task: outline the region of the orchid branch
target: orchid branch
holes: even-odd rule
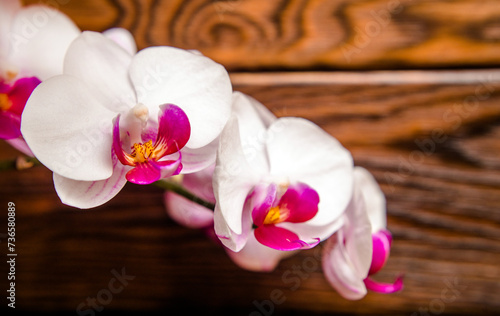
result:
[[[163,189],[171,191],[180,195],[194,202],[211,210],[215,210],[215,205],[212,203],[205,200],[201,198],[189,191],[181,185],[177,183],[169,181],[164,180],[160,180],[153,183],[154,185]]]

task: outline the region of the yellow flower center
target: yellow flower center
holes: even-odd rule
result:
[[[151,156],[153,156],[155,148],[154,148],[152,144],[152,140],[150,140],[144,144],[140,143],[135,143],[132,148],[133,149],[131,155],[136,163],[141,163],[146,161],[150,158],[155,158]]]
[[[0,94],[0,110],[7,110],[12,106],[12,102],[9,99],[7,94],[1,93]]]
[[[288,218],[289,214],[289,210],[286,208],[280,208],[279,206],[275,206],[270,209],[266,216],[264,220],[264,224],[276,224],[284,221]]]

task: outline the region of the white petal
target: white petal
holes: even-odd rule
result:
[[[353,164],[351,155],[337,140],[314,124],[304,119],[298,118],[280,118],[269,127],[267,147],[270,162],[271,174],[278,178],[288,178],[291,182],[300,181],[307,184],[317,191],[320,197],[319,212],[308,224],[321,226],[338,219],[344,211],[351,198],[353,182]]]
[[[385,197],[374,177],[365,169],[361,167],[355,167],[354,170],[355,187],[358,187],[363,197],[372,227],[372,234],[386,228],[386,204]]]
[[[237,115],[240,120],[244,118],[249,121],[249,126],[253,126],[256,130],[261,130],[262,128],[267,129],[277,118],[271,111],[261,103],[252,97],[236,90],[233,94],[233,104],[232,111]]]
[[[234,100],[245,99],[247,103],[255,110],[264,126],[267,129],[273,122],[277,120],[277,118],[268,108],[258,101],[252,97],[248,95],[242,93],[236,90],[233,94],[233,104],[239,102]]]
[[[238,234],[231,229],[225,219],[218,204],[217,203],[214,212],[214,229],[217,236],[220,240],[224,246],[235,252],[239,251],[245,246],[251,229],[242,229],[242,232]]]
[[[100,33],[85,31],[70,45],[64,61],[64,73],[79,78],[88,84],[94,97],[99,98],[104,106],[115,112],[123,112],[136,105],[136,97],[128,76],[128,68],[132,59],[131,55],[117,44]]]
[[[232,111],[237,116],[239,123],[240,136],[244,153],[247,161],[255,168],[265,170],[269,170],[269,165],[266,148],[267,132],[267,127],[277,118],[271,113],[261,104],[256,100],[240,92],[233,92],[233,100]]]
[[[10,56],[15,64],[25,72],[25,75],[35,75],[42,81],[55,75],[62,74],[63,70],[63,62],[65,54],[70,44],[80,33],[78,27],[64,14],[50,7],[42,5],[34,5],[23,8],[16,16],[13,22],[10,36],[11,46]]]
[[[218,206],[229,228],[237,234],[242,234],[242,216],[244,203],[247,196],[255,184],[259,183],[260,175],[247,162],[244,155],[239,134],[238,121],[236,117],[232,117],[228,122],[221,134],[220,139],[217,159],[213,182],[214,192]]]
[[[113,171],[113,175],[109,178],[105,180],[95,181],[80,181],[69,179],[55,173],[53,175],[54,185],[57,193],[63,203],[67,205],[83,209],[93,208],[101,205],[112,199],[123,187],[127,181],[125,177],[126,172],[130,169],[130,167],[121,165],[115,158],[115,167]]]
[[[358,187],[356,187],[351,201],[346,211],[347,221],[344,228],[345,236],[345,247],[346,253],[352,263],[353,268],[362,279],[366,278],[371,264],[373,251],[371,226],[362,194]]]
[[[240,267],[247,270],[261,272],[259,271],[269,272],[274,270],[281,260],[296,253],[296,251],[280,251],[260,244],[256,239],[253,233],[249,233],[247,242],[243,248],[238,253],[226,248],[226,251],[230,258]]]
[[[366,295],[367,291],[362,277],[358,275],[352,264],[346,252],[343,242],[342,229],[337,234],[333,235],[324,245],[322,263],[324,273],[328,282],[337,290],[340,295],[347,299],[353,300],[357,300],[362,298]]]
[[[158,108],[160,104],[171,103],[177,105],[185,112],[189,119],[191,126],[191,137],[186,146],[190,148],[197,148],[205,146],[212,141],[219,135],[230,115],[232,87],[226,70],[220,65],[206,57],[197,55],[185,50],[169,47],[150,47],[139,52],[134,58],[130,68],[130,76],[137,93],[139,101],[149,107],[151,117],[157,117]]]
[[[21,2],[18,0],[4,0],[0,2],[0,60],[6,58],[9,52],[10,46],[9,38],[9,34],[11,30],[12,22],[14,18],[17,13],[21,8]]]
[[[123,28],[112,28],[102,32],[103,35],[112,40],[124,49],[131,55],[137,54],[137,47],[133,35],[127,30]]]
[[[200,171],[215,163],[216,159],[216,155],[219,142],[219,138],[215,138],[212,142],[205,146],[200,148],[194,149],[189,148],[185,147],[181,150],[182,158],[182,163],[183,167],[181,173],[183,174],[187,174]]]
[[[111,176],[113,168],[111,155],[112,133],[112,120],[115,114],[102,106],[93,96],[92,92],[85,83],[71,76],[61,75],[52,78],[43,82],[34,90],[27,103],[22,116],[21,129],[24,138],[35,155],[46,167],[59,174],[70,179],[88,181],[104,180]]]
[[[327,239],[334,233],[340,229],[344,223],[344,218],[342,215],[341,217],[332,222],[325,225],[320,226],[314,225],[310,225],[309,222],[300,223],[296,223],[284,222],[279,224],[279,226],[287,229],[297,234],[301,240],[307,242],[311,242],[318,238],[322,241]]]

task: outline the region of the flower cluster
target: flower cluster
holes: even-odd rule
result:
[[[81,31],[62,13],[42,5],[23,7],[15,0],[0,3],[0,137],[28,155],[35,157],[53,172],[54,185],[62,203],[84,209],[102,205],[117,195],[127,182],[143,185],[150,184],[181,183],[184,190],[206,202],[204,207],[174,191],[165,191],[166,210],[174,220],[189,227],[204,229],[222,245],[235,263],[248,270],[267,271],[274,269],[280,260],[301,250],[315,247],[323,241],[323,268],[326,278],[341,295],[348,299],[361,299],[369,290],[391,293],[403,288],[400,276],[393,284],[379,283],[371,278],[387,261],[392,239],[386,225],[384,196],[373,177],[365,169],[354,167],[351,155],[337,140],[310,121],[295,117],[277,118],[267,108],[251,97],[233,90],[227,71],[220,65],[198,52],[169,47],[149,47],[138,52],[131,34],[122,29],[112,29],[103,33]],[[49,18],[26,35],[26,23],[43,13]]]

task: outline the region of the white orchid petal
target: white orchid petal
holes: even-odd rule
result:
[[[133,35],[127,30],[123,28],[112,28],[102,32],[103,35],[112,40],[124,49],[131,55],[137,54],[137,46],[134,39]]]
[[[224,217],[218,204],[217,203],[214,212],[214,227],[215,233],[222,243],[226,247],[235,252],[239,252],[245,245],[247,241],[249,233],[249,230],[244,230],[239,234],[234,232],[229,226]]]
[[[299,223],[284,222],[279,224],[279,226],[287,229],[297,234],[303,241],[310,242],[318,239],[322,241],[327,239],[333,234],[341,228],[344,223],[344,219],[345,218],[341,217],[336,220],[330,223],[320,226],[314,225],[310,225],[309,222]]]
[[[271,122],[277,118],[271,113],[260,103],[251,97],[239,92],[233,92],[233,101],[232,112],[238,117],[240,134],[243,150],[247,161],[255,168],[263,170],[269,170],[269,165],[266,148],[267,133],[267,129]]]
[[[277,120],[277,118],[268,108],[258,101],[252,97],[244,94],[236,90],[233,94],[233,102],[234,104],[234,100],[245,99],[250,106],[258,115],[259,119],[261,123],[267,129],[273,122]]]
[[[239,133],[238,120],[234,115],[228,122],[221,134],[220,139],[216,166],[213,178],[214,193],[222,214],[230,229],[237,234],[242,234],[242,221],[243,207],[246,199],[253,187],[259,180],[259,175],[247,162],[244,155]]]
[[[216,155],[219,141],[218,137],[211,142],[203,147],[195,149],[185,147],[181,149],[182,159],[182,163],[183,167],[181,173],[184,174],[188,174],[202,170],[215,163],[216,159]]]
[[[80,33],[78,27],[64,14],[50,7],[42,5],[33,5],[21,9],[12,22],[12,26],[10,34],[11,47],[10,54],[10,59],[14,63],[22,70],[24,75],[29,75],[38,77],[42,81],[55,75],[62,74],[63,70],[63,61],[67,50],[71,43]]]
[[[136,97],[128,76],[128,68],[133,57],[117,44],[100,33],[85,31],[70,45],[64,61],[64,74],[72,75],[86,82],[91,88],[92,94],[101,101],[102,105],[115,112],[119,112],[127,110],[136,105]]]
[[[269,272],[274,270],[281,260],[296,253],[296,251],[279,251],[263,245],[257,241],[253,233],[248,235],[248,239],[244,247],[238,253],[226,248],[226,251],[230,258],[240,267],[247,270],[261,272],[259,271]]]
[[[171,103],[179,106],[188,116],[191,126],[191,137],[186,146],[190,148],[197,148],[205,146],[216,138],[222,130],[230,115],[232,87],[226,69],[208,58],[180,49],[169,47],[150,47],[139,52],[134,58],[130,68],[130,77],[136,90],[139,101],[149,107],[151,116],[155,118],[160,104]]]
[[[247,125],[244,129],[240,126],[241,133],[246,136],[259,132],[263,129],[267,129],[273,122],[277,120],[277,117],[271,112],[261,103],[252,97],[235,90],[233,94],[233,108],[232,106],[233,113],[237,115],[239,120],[245,119]]]
[[[365,203],[361,191],[359,187],[355,187],[352,199],[346,211],[347,222],[344,228],[345,236],[345,248],[347,255],[352,263],[353,268],[362,279],[367,278],[372,259],[373,248],[372,241],[371,225],[369,220]]]
[[[355,167],[354,172],[355,186],[358,187],[362,195],[370,222],[372,226],[372,233],[375,233],[382,229],[386,229],[386,204],[385,197],[377,182],[371,173],[362,167]]]
[[[272,176],[278,178],[287,178],[292,182],[304,182],[317,191],[320,197],[319,212],[308,224],[322,226],[339,218],[348,204],[352,193],[353,179],[352,171],[353,163],[350,153],[333,137],[314,124],[304,119],[298,118],[281,118],[269,126],[267,148]]]
[[[130,169],[130,167],[121,165],[115,158],[114,165],[113,175],[109,178],[105,180],[95,181],[79,181],[66,178],[56,173],[53,174],[54,186],[59,197],[64,204],[74,207],[85,209],[96,207],[105,203],[112,199],[123,187],[127,181],[125,177],[126,172]]]
[[[357,300],[363,298],[367,292],[366,286],[364,284],[362,276],[359,275],[353,266],[347,253],[344,246],[343,240],[342,229],[336,234],[334,235],[326,242],[323,250],[322,265],[325,276],[327,280],[331,285],[343,297],[350,300]]]
[[[21,7],[21,2],[18,0],[4,0],[0,2],[0,60],[4,59],[8,54],[11,46],[10,39],[8,35],[11,32],[12,22],[16,14],[20,11]]]
[[[70,76],[63,75],[54,77],[43,82],[35,89],[27,103],[22,116],[21,131],[28,145],[38,159],[51,170],[65,177],[76,180],[90,181],[103,180],[111,177],[113,168],[111,155],[112,133],[112,120],[115,114],[102,106],[94,97],[89,87],[82,81]]]

